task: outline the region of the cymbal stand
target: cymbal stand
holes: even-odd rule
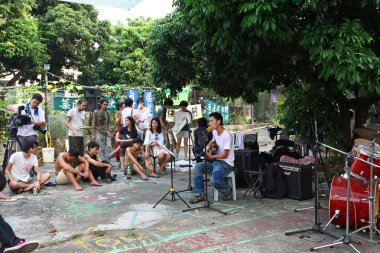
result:
[[[352,248],[358,253],[360,253],[360,251],[354,246],[353,246],[349,231],[350,223],[349,219],[350,217],[350,195],[351,191],[350,180],[351,176],[350,175],[350,167],[348,164],[349,157],[353,157],[353,155],[348,153],[346,153],[345,163],[345,167],[347,172],[347,187],[346,214],[346,228],[345,233],[342,237],[330,244],[325,245],[312,248],[310,248],[310,251],[314,251],[319,249],[331,247],[342,244],[347,245],[348,245]]]
[[[369,189],[370,187],[368,200],[369,204],[369,224],[366,226],[360,228],[355,231],[352,232],[351,235],[369,228],[370,234],[370,241],[373,241],[373,237],[376,233],[376,231],[379,235],[380,233],[379,229],[377,229],[375,222],[373,219],[374,213],[374,193],[373,189],[374,183],[374,177],[373,173],[374,163],[373,165],[374,150],[375,142],[377,138],[373,138],[375,139],[371,142],[370,149],[370,172]]]

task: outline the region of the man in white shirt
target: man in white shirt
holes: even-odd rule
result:
[[[45,120],[44,111],[39,108],[39,105],[43,100],[42,94],[36,93],[31,96],[32,97],[28,103],[24,104],[20,104],[8,105],[7,109],[15,113],[19,113],[22,115],[29,116],[30,120],[27,124],[18,127],[17,136],[17,142],[20,147],[28,141],[37,141],[37,129],[45,125]]]
[[[9,185],[11,190],[20,193],[29,191],[34,189],[38,192],[50,178],[50,173],[41,174],[37,158],[34,154],[37,151],[38,142],[28,141],[23,144],[22,148],[22,152],[17,152],[12,154],[6,167],[5,172],[9,180]]]
[[[149,108],[146,108],[144,105],[144,100],[141,98],[140,97],[137,101],[138,106],[138,110],[135,121],[136,121],[138,129],[140,130],[142,135],[143,135],[142,138],[144,141],[145,136],[150,124],[151,120],[151,114]]]
[[[125,121],[126,117],[130,116],[134,117],[135,113],[133,107],[133,100],[130,98],[126,98],[125,101],[125,107],[122,111],[122,123],[124,127],[125,125]]]
[[[82,156],[83,156],[84,150],[84,136],[85,118],[86,114],[85,110],[88,104],[86,100],[84,99],[80,99],[77,103],[77,104],[76,108],[73,108],[69,110],[66,116],[66,120],[65,123],[68,130],[69,148],[70,149],[75,149],[79,151],[81,155]]]
[[[223,117],[219,112],[214,112],[209,115],[209,124],[213,133],[213,138],[206,147],[206,159],[208,160],[196,164],[194,171],[194,190],[195,198],[188,201],[192,204],[194,204],[204,200],[203,196],[203,190],[204,186],[203,181],[203,174],[212,172],[211,182],[214,187],[221,193],[224,195],[224,200],[227,201],[232,199],[232,193],[230,187],[225,180],[225,178],[233,169],[235,156],[234,153],[233,139],[230,133],[223,126]]]

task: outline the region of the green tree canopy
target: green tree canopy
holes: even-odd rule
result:
[[[15,0],[10,1],[2,0],[0,3],[0,78],[9,75],[14,75],[13,79],[9,82],[12,86],[16,81],[22,77],[25,78],[36,77],[37,70],[41,70],[43,63],[48,61],[50,57],[47,52],[47,48],[40,36],[38,28],[38,19],[31,17],[29,14],[35,5],[35,1],[31,0],[25,0],[21,1]]]
[[[85,71],[80,79],[81,83],[108,84],[113,84],[117,83],[135,87],[140,86],[150,86],[151,84],[150,78],[151,66],[147,49],[147,37],[153,23],[152,19],[146,20],[142,18],[134,20],[128,20],[128,25],[126,26],[119,24],[111,28],[111,38],[99,48],[99,57],[97,62],[90,68]]]
[[[286,120],[282,120],[289,127],[312,126],[313,108],[320,106],[320,110],[325,112],[334,107],[335,117],[330,117],[331,121],[321,123],[322,128],[330,131],[324,135],[333,142],[337,140],[346,147],[350,146],[346,141],[349,137],[349,108],[356,109],[357,125],[361,125],[367,117],[368,107],[374,102],[379,100],[380,88],[379,27],[380,17],[379,13],[380,1],[376,0],[345,1],[341,0],[289,0],[285,1],[259,0],[175,0],[183,27],[188,27],[196,41],[184,44],[186,48],[191,50],[191,56],[170,53],[177,52],[176,48],[167,43],[168,48],[160,53],[170,55],[171,59],[186,57],[189,61],[193,59],[193,55],[202,56],[193,69],[183,79],[196,80],[199,84],[208,86],[223,96],[242,97],[248,101],[255,101],[258,91],[274,89],[278,85],[290,86],[284,108]],[[152,72],[157,74],[162,73],[166,65],[164,58],[157,51],[153,56],[160,71]],[[184,84],[166,76],[161,83],[177,86]],[[157,38],[162,41],[167,41],[173,34],[162,32]],[[337,126],[333,129],[329,128],[328,124]],[[186,32],[182,30],[181,37]],[[333,98],[326,101],[326,97]],[[339,129],[341,134],[336,134]]]

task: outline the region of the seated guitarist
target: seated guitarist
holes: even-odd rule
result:
[[[224,195],[224,200],[227,201],[232,199],[232,192],[229,185],[226,183],[225,178],[233,169],[235,156],[234,153],[233,139],[229,131],[226,130],[223,126],[223,117],[219,112],[214,112],[209,115],[209,123],[213,134],[213,138],[206,147],[206,158],[211,161],[204,161],[196,164],[194,171],[194,191],[195,197],[189,201],[192,204],[204,201],[203,194],[204,187],[203,180],[203,174],[212,172],[211,183],[218,191]],[[218,147],[214,155],[212,151],[212,146]]]

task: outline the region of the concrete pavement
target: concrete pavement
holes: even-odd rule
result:
[[[172,202],[170,196],[153,209],[153,205],[170,189],[170,175],[168,174],[158,179],[150,179],[146,183],[135,176],[129,181],[117,168],[113,169],[118,175],[117,181],[100,187],[92,187],[85,183],[83,192],[77,192],[70,186],[47,187],[36,196],[29,194],[14,202],[0,202],[0,212],[11,225],[19,236],[31,240],[39,240],[42,244],[37,253],[53,252],[164,252],[307,252],[310,247],[331,243],[334,239],[327,236],[313,233],[304,233],[302,240],[298,236],[303,235],[284,236],[285,231],[302,228],[310,228],[314,220],[314,211],[293,212],[295,208],[313,206],[313,200],[301,201],[289,199],[274,200],[266,199],[260,200],[251,198],[247,200],[241,198],[245,189],[238,189],[238,201],[221,201],[211,205],[229,213],[225,215],[206,209],[187,212],[181,212],[188,207],[180,200]],[[356,241],[355,246],[363,252],[379,252],[379,244],[368,242],[368,234],[360,233],[352,238]],[[188,172],[177,170],[174,175],[175,190],[187,189]],[[355,252],[345,244],[331,249],[326,249],[322,252]],[[331,225],[328,230],[340,237],[345,231]],[[327,211],[321,209],[321,220],[324,225],[328,219]],[[192,196],[190,192],[179,193],[187,202]],[[46,164],[42,169],[53,172],[53,164]],[[322,200],[323,206],[328,206],[328,201]]]

